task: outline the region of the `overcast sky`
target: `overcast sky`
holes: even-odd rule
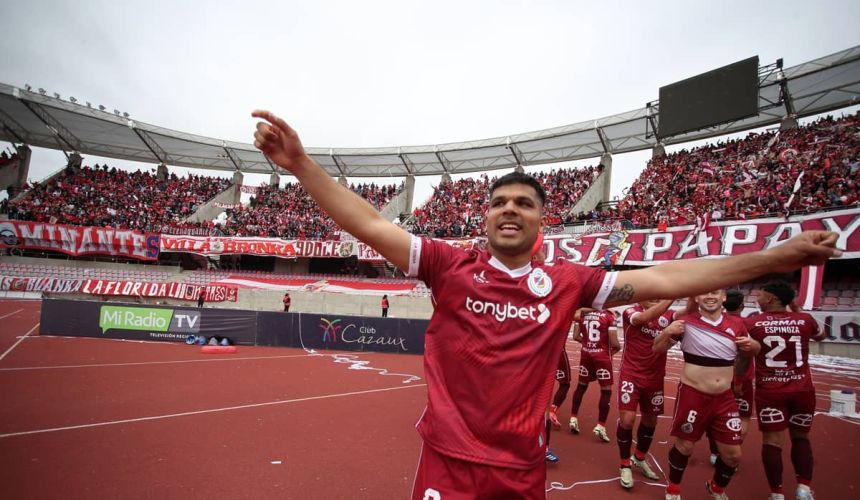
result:
[[[419,145],[480,139],[538,130],[593,119],[638,108],[658,97],[658,87],[758,54],[763,66],[783,57],[788,67],[860,44],[860,0],[841,0],[752,2],[746,1],[577,2],[573,1],[300,1],[76,1],[6,0],[1,33],[0,81],[20,87],[26,84],[127,112],[136,120],[176,130],[251,143],[254,123],[248,114],[256,107],[272,108],[295,127],[307,147],[358,147]],[[612,191],[616,196],[640,174],[649,152],[615,156]],[[39,180],[62,167],[65,158],[58,152],[35,150],[29,178]],[[416,202],[422,201],[438,178],[422,179]],[[264,176],[249,176],[245,182],[259,184]],[[86,165],[102,160],[88,157]]]

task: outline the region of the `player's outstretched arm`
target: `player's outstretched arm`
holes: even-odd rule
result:
[[[359,196],[337,182],[330,176],[306,153],[296,132],[282,119],[268,111],[257,110],[252,113],[253,117],[263,119],[256,126],[254,145],[264,153],[270,160],[296,177],[304,188],[341,228],[375,249],[387,259],[402,270],[408,270],[411,235],[401,228],[384,219],[372,206]]]
[[[676,320],[664,329],[661,332],[654,340],[652,344],[652,351],[658,353],[664,352],[668,351],[671,347],[677,343],[678,339],[684,332],[685,320]]]
[[[661,300],[661,301],[645,310],[642,312],[634,314],[630,319],[631,324],[634,326],[640,326],[646,324],[660,316],[667,311],[672,304],[674,300]]]
[[[718,259],[679,261],[643,269],[620,272],[613,289],[607,299],[607,307],[642,301],[650,299],[677,298],[700,294],[751,280],[764,274],[790,272],[804,266],[823,264],[828,258],[841,256],[842,252],[836,248],[838,233],[823,231],[806,231],[775,248],[741,255]]]

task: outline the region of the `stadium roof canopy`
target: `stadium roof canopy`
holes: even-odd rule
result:
[[[377,177],[463,173],[591,158],[608,153],[622,153],[652,148],[658,142],[653,133],[659,119],[658,107],[647,107],[579,123],[544,130],[488,139],[435,145],[369,148],[307,148],[308,152],[333,176]],[[35,92],[0,83],[0,140],[105,157],[185,167],[267,174],[277,170],[253,145],[180,132],[124,118],[117,112],[112,113]],[[860,103],[860,45],[846,50],[782,70],[796,115],[800,118]],[[664,139],[663,144],[682,143],[779,123],[786,114],[781,97],[780,72],[774,68],[760,73],[759,112],[757,116]]]

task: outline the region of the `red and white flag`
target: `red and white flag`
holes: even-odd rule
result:
[[[798,301],[803,310],[810,310],[819,309],[821,305],[822,285],[824,270],[824,264],[820,265],[803,267],[800,284]]]

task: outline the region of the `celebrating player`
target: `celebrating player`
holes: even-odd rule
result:
[[[668,310],[672,300],[649,300],[627,309],[623,312],[624,330],[624,347],[619,377],[619,416],[616,433],[616,438],[621,461],[620,472],[620,485],[628,489],[634,486],[631,464],[649,479],[656,480],[660,477],[653,471],[647,461],[647,454],[651,444],[659,415],[663,414],[664,400],[664,385],[666,358],[666,352],[653,352],[652,347],[655,338],[672,321],[674,313]],[[637,433],[637,448],[631,457],[632,431],[635,422],[637,408],[642,412]]]
[[[255,145],[274,163],[289,171],[341,228],[375,249],[394,265],[423,280],[431,288],[436,307],[425,334],[425,369],[428,403],[417,427],[424,442],[413,489],[414,499],[441,499],[480,494],[487,497],[545,498],[545,468],[544,417],[552,389],[551,376],[576,309],[583,307],[601,308],[657,298],[682,297],[750,279],[769,272],[783,272],[840,255],[835,248],[837,234],[825,232],[807,232],[772,249],[724,259],[675,262],[640,270],[611,272],[564,262],[551,266],[531,262],[533,246],[542,227],[545,193],[534,177],[512,172],[493,183],[485,221],[488,243],[486,248],[459,249],[428,238],[415,237],[382,217],[370,204],[334,180],[306,153],[295,131],[269,111],[254,111],[253,116],[267,120],[256,126]]]
[[[784,498],[782,480],[782,448],[785,443],[785,430],[788,429],[791,442],[791,459],[797,478],[796,498],[804,500],[813,498],[810,488],[813,470],[813,456],[808,434],[811,429],[816,405],[816,397],[808,362],[809,340],[823,340],[817,323],[810,314],[786,311],[786,307],[792,304],[795,294],[790,285],[779,280],[766,284],[759,292],[758,303],[762,312],[746,318],[746,325],[752,337],[763,345],[755,364],[756,388],[756,404],[759,426],[763,434],[761,455],[766,477],[771,490],[770,500],[780,500]]]
[[[666,500],[681,500],[680,484],[694,445],[705,431],[710,431],[717,443],[719,454],[716,460],[713,478],[706,483],[706,491],[715,500],[727,500],[725,489],[734,473],[741,455],[741,421],[737,403],[731,388],[735,362],[737,355],[754,356],[761,346],[748,336],[743,322],[740,318],[723,313],[725,291],[720,289],[690,299],[698,305],[698,312],[688,315],[666,327],[654,342],[654,351],[665,351],[680,338],[685,361],[677,396],[671,434],[676,440],[669,454],[669,480],[666,490]]]
[[[569,423],[570,431],[577,435],[580,431],[577,415],[589,383],[596,380],[600,386],[601,392],[598,407],[598,422],[593,431],[594,435],[604,442],[610,442],[605,426],[609,411],[613,380],[612,371],[612,357],[620,348],[614,326],[616,318],[613,312],[608,310],[594,310],[582,314],[574,340],[581,342],[580,363],[578,385],[572,397],[572,408]]]

